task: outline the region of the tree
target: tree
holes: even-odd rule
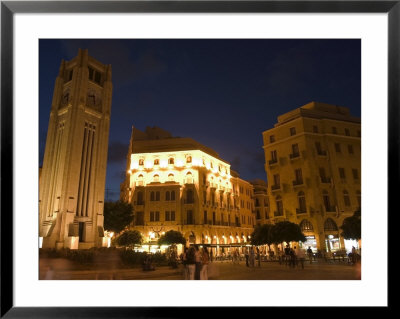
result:
[[[273,225],[268,224],[264,224],[262,225],[258,225],[255,229],[251,236],[251,244],[254,245],[265,245],[265,244],[269,246],[274,242],[272,237],[272,233]]]
[[[185,245],[186,241],[186,240],[182,234],[182,233],[178,231],[170,230],[163,235],[159,238],[158,243],[160,245],[172,245],[168,249],[167,253],[169,261],[169,264],[174,268],[178,267],[177,266],[177,256],[175,246],[176,244],[180,244]]]
[[[168,245],[181,244],[185,245],[186,241],[186,240],[182,234],[182,233],[178,231],[171,230],[167,232],[159,238],[158,243],[160,245]]]
[[[140,232],[136,230],[126,230],[120,235],[116,238],[116,244],[120,246],[129,247],[133,248],[133,246],[141,244],[143,242],[143,238]]]
[[[286,242],[288,243],[292,241],[301,241],[305,243],[306,239],[304,235],[301,231],[301,229],[299,225],[298,224],[286,221],[282,221],[284,222],[279,222],[274,225],[272,229],[272,233],[271,237],[272,241],[276,244]]]
[[[118,234],[128,226],[133,220],[134,215],[133,214],[133,207],[131,204],[121,201],[114,202],[105,202],[104,209],[104,228],[109,231],[112,231]]]
[[[342,225],[342,226],[339,227],[344,231],[340,235],[346,239],[351,239],[360,240],[361,238],[361,211],[357,211],[355,212],[354,212],[353,216],[345,218]]]

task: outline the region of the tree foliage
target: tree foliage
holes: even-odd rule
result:
[[[104,228],[108,231],[112,231],[116,233],[119,233],[127,227],[133,220],[134,215],[133,214],[133,207],[131,204],[121,201],[117,201],[115,202],[105,202],[104,209]]]
[[[127,230],[122,233],[122,234],[118,236],[116,240],[116,244],[120,246],[131,247],[141,244],[143,242],[143,238],[140,232],[136,230]]]
[[[264,224],[262,225],[258,225],[255,229],[251,236],[251,244],[254,245],[266,245],[264,244],[270,245],[274,243],[272,236],[273,235],[272,233],[273,225],[269,224]]]
[[[346,239],[353,239],[357,240],[361,239],[361,211],[356,211],[353,215],[353,216],[345,218],[342,225],[342,226],[339,227],[344,231],[340,235]]]
[[[304,235],[301,230],[300,226],[298,224],[286,221],[282,221],[284,222],[279,222],[274,225],[272,229],[271,239],[276,244],[284,242],[298,241],[305,242],[306,240],[305,236]]]
[[[185,245],[186,241],[186,240],[182,234],[182,233],[178,231],[171,230],[167,232],[159,238],[158,243],[160,245],[166,245],[181,244]]]

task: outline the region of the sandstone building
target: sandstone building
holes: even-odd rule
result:
[[[104,65],[88,55],[88,50],[79,50],[78,56],[69,61],[62,61],[55,83],[45,149],[43,165],[40,171],[39,196],[39,230],[43,248],[60,248],[65,247],[77,249],[106,245],[103,227],[103,210],[111,103],[112,90],[111,75],[111,65]]]
[[[127,159],[127,175],[125,180],[121,185],[121,199],[134,204],[135,218],[132,228],[141,232],[148,243],[156,242],[157,238],[167,231],[172,230],[180,231],[190,243],[202,244],[208,244],[214,248],[214,253],[222,252],[222,247],[238,247],[246,245],[250,238],[255,222],[252,203],[253,187],[250,183],[240,178],[238,174],[231,169],[229,163],[219,157],[215,151],[201,144],[190,138],[182,138],[172,137],[170,133],[158,128],[148,128],[143,132],[133,127]]]
[[[310,103],[278,117],[278,121],[273,128],[263,132],[263,139],[266,163],[265,168],[268,180],[268,195],[270,203],[270,217],[268,222],[272,223],[284,220],[298,223],[308,239],[304,246],[312,246],[314,250],[318,249],[332,251],[345,248],[345,241],[341,236],[339,227],[342,223],[344,218],[351,216],[357,209],[361,209],[361,120],[350,115],[348,108],[315,102]]]

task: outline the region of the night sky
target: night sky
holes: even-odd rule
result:
[[[158,126],[171,132],[173,136],[190,137],[218,152],[221,158],[231,163],[233,169],[239,172],[242,178],[248,180],[259,178],[266,180],[263,149],[262,132],[273,127],[279,115],[313,101],[323,102],[348,107],[352,115],[361,117],[361,40],[212,40],[39,40],[39,165],[42,165],[54,84],[62,59],[69,60],[76,56],[79,48],[89,49],[89,54],[104,64],[112,64],[113,90],[106,185],[106,200],[117,200],[119,196],[119,185],[125,176],[126,158],[132,125],[141,130],[149,126]]]

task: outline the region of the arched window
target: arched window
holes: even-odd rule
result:
[[[306,219],[304,219],[300,224],[301,231],[304,232],[312,232],[314,231],[312,223]]]
[[[356,191],[356,196],[358,204],[358,205],[361,209],[361,192],[360,191]]]
[[[173,175],[172,173],[168,175],[168,180],[170,181],[174,181],[174,173]]]
[[[169,158],[168,163],[170,164],[174,164],[174,158]]]
[[[150,194],[150,201],[155,201],[155,193],[153,190]]]
[[[283,216],[283,205],[281,196],[277,196],[276,199],[276,203],[277,211],[275,212],[275,216]]]
[[[191,172],[188,172],[186,175],[186,183],[189,184],[193,184],[193,177]]]
[[[138,177],[138,186],[143,186],[143,175],[140,174]]]
[[[338,231],[338,228],[336,224],[331,218],[327,218],[324,224],[324,230],[327,231]]]
[[[298,198],[298,203],[299,207],[297,212],[300,213],[305,213],[306,211],[306,204],[305,195],[303,191],[300,191],[297,196]]]
[[[159,175],[155,174],[153,177],[153,181],[155,182],[159,182]]]
[[[168,191],[166,191],[165,201],[166,199],[166,201],[170,201],[170,192]]]
[[[137,205],[143,205],[143,192],[141,191],[140,190],[137,194]]]
[[[344,190],[343,193],[344,203],[346,207],[351,206],[351,204],[349,194],[347,190]]]
[[[187,156],[186,158],[186,162],[189,163],[193,162],[192,161],[192,157],[191,156]]]

